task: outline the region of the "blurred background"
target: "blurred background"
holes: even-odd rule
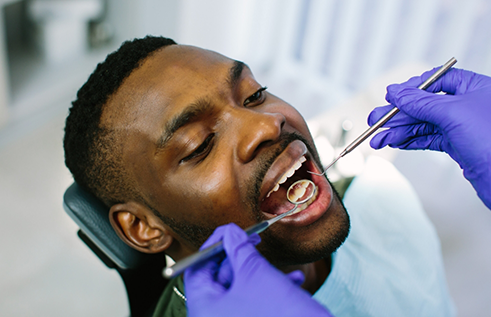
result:
[[[124,316],[129,314],[123,283],[116,272],[108,269],[76,236],[78,228],[62,209],[62,195],[73,180],[64,165],[62,144],[64,120],[76,92],[99,62],[125,40],[150,34],[171,37],[179,43],[200,46],[246,62],[254,72],[257,79],[273,93],[297,107],[309,123],[324,163],[328,163],[337,151],[366,128],[366,118],[373,106],[384,105],[385,86],[405,80],[444,63],[454,55],[458,61],[457,66],[491,76],[491,1],[485,0],[144,0],[0,0],[0,316]],[[448,284],[460,316],[488,316],[491,309],[491,249],[487,246],[491,238],[491,212],[480,201],[472,188],[465,180],[459,167],[445,154],[422,151],[404,152],[388,149],[376,152],[365,145],[341,161],[329,173],[331,179],[355,175],[361,171],[367,156],[378,155],[390,160],[413,184],[441,239]]]

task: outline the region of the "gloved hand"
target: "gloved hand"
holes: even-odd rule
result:
[[[394,106],[402,110],[385,125],[389,129],[379,133],[373,137],[370,143],[373,148],[378,149],[388,145],[392,147],[404,149],[427,149],[447,152],[463,169],[465,178],[469,180],[486,206],[491,209],[491,78],[468,71],[459,69],[451,69],[425,91],[415,88],[429,77],[436,69],[417,76],[402,84],[391,85],[387,87],[386,99],[391,105],[374,109],[369,116],[368,122],[371,126]],[[444,95],[435,93],[440,91],[448,93]]]
[[[188,317],[245,316],[332,316],[326,309],[317,302],[305,291],[298,286],[304,281],[304,276],[299,270],[286,275],[274,268],[253,246],[261,241],[257,233],[248,237],[246,233],[235,224],[229,224],[218,228],[202,246],[204,248],[223,239],[224,247],[226,255],[218,255],[200,265],[195,266],[186,270],[184,276],[184,282],[187,299]]]

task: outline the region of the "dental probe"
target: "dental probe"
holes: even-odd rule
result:
[[[309,173],[317,175],[322,175],[326,173],[328,169],[334,165],[338,160],[346,155],[352,151],[374,133],[383,125],[398,113],[399,109],[395,107],[370,127],[351,143],[342,151],[340,155],[336,158],[325,168],[323,173],[316,173],[308,171]],[[432,75],[425,81],[417,87],[418,89],[425,90],[440,77],[454,65],[457,61],[453,56],[450,60],[441,67]]]
[[[259,234],[276,222],[287,216],[291,215],[298,207],[298,206],[307,202],[314,196],[317,190],[317,186],[311,181],[306,179],[297,181],[290,186],[287,192],[287,199],[296,206],[290,210],[271,219],[265,220],[250,227],[244,230],[248,236],[254,233]],[[180,274],[185,271],[185,269],[211,257],[223,251],[223,244],[221,240],[207,248],[197,252],[177,262],[173,266],[163,269],[163,276],[166,278],[172,278]],[[295,187],[301,187],[300,190],[304,190],[300,197],[292,198],[292,193],[290,192],[295,190]]]

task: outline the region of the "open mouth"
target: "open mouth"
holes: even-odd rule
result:
[[[303,179],[312,180],[312,174],[308,173],[312,167],[312,162],[308,161],[304,154],[282,175],[260,204],[260,209],[265,213],[276,215],[284,213],[292,209],[295,205],[289,202],[287,198],[287,192],[289,188],[293,183]],[[317,190],[312,198],[303,204],[299,205],[296,211],[292,213],[292,215],[296,214],[304,210],[312,204],[316,199],[318,194]],[[304,188],[299,187],[295,192],[294,196],[302,196],[305,191]]]

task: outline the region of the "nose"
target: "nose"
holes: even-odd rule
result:
[[[236,153],[239,160],[244,163],[250,162],[266,144],[276,141],[280,136],[286,120],[285,116],[280,113],[259,112],[249,109],[242,109],[237,120],[238,126],[237,132],[238,136],[237,151]]]

